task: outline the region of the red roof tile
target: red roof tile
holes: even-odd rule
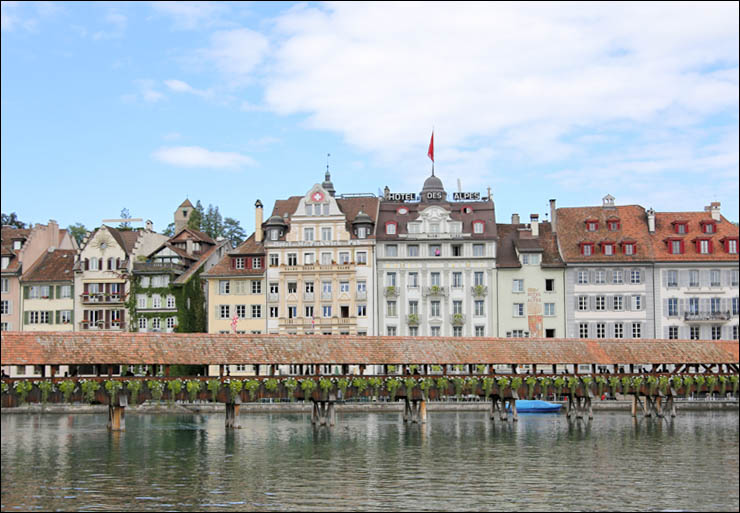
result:
[[[707,212],[656,212],[656,230],[652,237],[656,261],[738,261],[738,255],[726,253],[722,241],[725,237],[738,238],[739,231],[737,227],[721,215],[721,221],[716,223],[716,234],[704,234],[700,225],[701,221],[712,221],[711,213]],[[695,243],[693,241],[697,238],[707,238],[713,242],[713,250],[711,254],[702,254],[697,252]],[[684,254],[672,254],[668,239],[684,240]],[[686,222],[687,233],[683,234],[677,234],[672,223],[676,221]]]
[[[40,282],[63,281],[73,281],[74,277],[73,267],[76,250],[61,250],[57,249],[52,252],[45,252],[41,257],[37,259],[33,266],[24,273],[21,279],[22,282]]]

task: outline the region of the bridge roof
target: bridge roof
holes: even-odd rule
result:
[[[0,361],[1,365],[46,364],[286,364],[545,364],[628,364],[739,363],[738,341],[705,341],[634,339],[611,340],[530,338],[524,339],[356,336],[286,335],[245,335],[189,333],[180,334],[158,333],[21,332],[3,332]]]

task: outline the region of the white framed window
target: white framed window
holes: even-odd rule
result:
[[[452,287],[455,288],[460,288],[463,286],[462,273],[463,272],[453,272],[452,275]]]
[[[524,304],[522,303],[513,303],[513,317],[523,317],[524,315]]]
[[[70,285],[62,285],[60,290],[61,296],[59,297],[64,298],[71,298],[72,296],[72,286]]]
[[[325,318],[330,318],[332,314],[332,309],[331,305],[326,305],[322,306],[322,316]]]
[[[614,296],[613,300],[614,310],[617,311],[622,311],[623,309],[623,296],[617,295],[618,296]]]
[[[166,327],[169,329],[174,329],[175,325],[176,319],[175,317],[168,317],[166,320]]]
[[[588,296],[578,296],[578,310],[581,311],[587,311],[588,309]]]
[[[441,274],[438,272],[432,272],[430,275],[430,281],[432,286],[441,286]]]
[[[322,241],[331,241],[332,239],[332,231],[331,227],[322,227],[321,230],[322,237]]]
[[[484,316],[485,314],[485,304],[484,300],[475,300],[474,303],[474,315],[477,316]]]
[[[602,311],[606,310],[606,300],[605,296],[601,295],[602,296],[596,296],[595,299],[595,310],[598,311]]]
[[[475,326],[475,335],[473,335],[477,337],[481,337],[485,336],[485,327],[483,326]]]
[[[251,293],[254,294],[261,294],[262,292],[262,284],[261,280],[252,280],[251,283]]]
[[[555,303],[544,303],[544,316],[555,316]]]
[[[409,329],[409,336],[415,337],[418,336],[418,327],[416,326],[410,326]]]
[[[277,253],[271,253],[269,256],[269,264],[272,268],[273,267],[279,266],[279,254]]]
[[[147,329],[147,318],[143,317],[139,317],[138,320],[138,328],[139,330],[143,330]]]
[[[690,339],[693,340],[700,340],[700,327],[698,326],[690,326]]]
[[[396,317],[397,315],[397,310],[396,305],[397,305],[396,301],[387,301],[387,316],[392,317]]]
[[[408,287],[411,288],[417,288],[418,286],[418,273],[416,272],[410,272],[408,275]]]
[[[579,326],[579,338],[588,338],[588,324],[586,323],[580,323]]]
[[[287,265],[290,266],[294,266],[298,265],[298,262],[297,253],[288,253],[287,256]]]
[[[252,268],[255,269],[261,269],[262,260],[261,257],[253,257],[252,260]]]
[[[230,280],[219,280],[219,294],[224,295],[230,294]]]
[[[432,326],[430,329],[430,335],[433,336],[440,336],[441,328],[438,326]]]
[[[270,308],[269,306],[269,314],[270,318],[277,318],[279,315],[279,307],[275,306],[271,306]]]
[[[152,329],[161,329],[161,319],[158,317],[153,317],[151,320],[151,325]]]
[[[10,301],[8,300],[3,300],[1,301],[0,302],[0,313],[4,315],[9,314],[11,313],[10,306]]]
[[[408,305],[409,314],[418,314],[418,301],[413,300],[415,301],[409,301]]]
[[[480,221],[478,222],[474,222],[473,225],[473,233],[478,234],[482,234],[484,231],[484,222]]]
[[[721,274],[719,270],[711,270],[710,273],[710,286],[715,287],[719,287],[721,284]]]
[[[9,279],[7,278],[2,278],[1,281],[2,285],[1,288],[1,292],[4,293],[8,293],[9,291]]]
[[[344,292],[348,293],[350,289],[350,286],[349,281],[341,281],[340,284],[340,292]]]
[[[407,248],[407,256],[412,257],[418,257],[419,255],[419,246],[417,245],[408,245]]]
[[[247,316],[246,305],[241,304],[239,305],[235,305],[235,315],[239,318],[244,320]]]
[[[230,305],[218,305],[219,313],[219,318],[222,319],[229,319],[230,317]]]
[[[580,284],[588,284],[589,280],[588,279],[589,272],[586,270],[579,270],[578,273],[577,283]]]
[[[313,241],[314,239],[314,228],[312,227],[304,227],[304,241]]]
[[[357,312],[358,317],[366,317],[367,313],[367,308],[365,304],[358,304],[358,314]]]
[[[474,274],[474,285],[477,286],[479,285],[482,286],[484,285],[484,273],[480,271],[476,271]]]
[[[454,300],[456,301],[453,301],[453,314],[461,314],[461,316],[463,312],[462,309],[462,301],[458,300]]]
[[[702,254],[709,254],[709,241],[707,240],[700,240],[699,243],[699,253]]]
[[[698,270],[690,270],[689,273],[689,286],[692,287],[699,287],[700,285],[700,275]]]
[[[633,323],[632,326],[632,338],[638,339],[641,338],[641,323]]]
[[[394,272],[387,272],[386,275],[386,286],[396,286],[396,273]]]
[[[668,298],[668,316],[670,317],[674,317],[678,316],[678,298]]]
[[[623,323],[619,322],[618,322],[614,324],[614,337],[618,339],[624,338],[624,330]]]
[[[431,301],[430,304],[430,316],[433,317],[441,317],[440,301]]]
[[[621,270],[614,270],[613,273],[613,283],[616,284],[622,284],[623,282],[623,271]]]
[[[631,270],[630,273],[630,283],[633,284],[637,284],[641,283],[641,271],[639,270]]]
[[[679,330],[678,326],[670,326],[668,329],[668,339],[678,339]]]
[[[476,257],[481,257],[485,256],[485,248],[484,244],[473,244],[473,256]]]
[[[633,295],[632,298],[632,310],[639,311],[637,310],[642,310],[642,296],[638,295]]]
[[[348,252],[339,252],[339,264],[344,265],[348,264],[350,260],[350,253]]]
[[[71,322],[72,316],[72,311],[70,310],[63,310],[59,312],[60,323],[64,324],[68,324]]]
[[[666,286],[671,287],[677,287],[678,285],[678,271],[674,270],[668,270],[666,276],[667,278],[666,282],[667,280]]]
[[[387,335],[390,336],[394,336],[397,334],[397,330],[396,326],[387,326]]]
[[[234,259],[235,269],[242,270],[245,268],[245,258],[243,257],[237,257]]]
[[[366,281],[362,280],[357,282],[357,291],[360,292],[366,292]]]
[[[515,279],[513,280],[512,281],[512,291],[515,292],[524,292],[524,280],[522,279]]]
[[[389,244],[391,245],[386,245],[385,250],[385,256],[388,257],[397,257],[398,255],[398,249],[397,245],[393,244]]]
[[[604,284],[606,280],[606,272],[603,270],[597,270],[594,275],[596,284]]]
[[[332,260],[332,254],[328,252],[322,252],[321,255],[321,265],[330,265]]]
[[[161,308],[162,306],[162,299],[160,295],[156,294],[152,296],[152,308]]]
[[[357,264],[367,264],[367,252],[363,251],[356,253],[356,260]]]
[[[601,322],[596,324],[596,338],[600,338],[601,339],[606,338],[606,327],[605,323]]]
[[[251,311],[252,317],[253,319],[262,318],[262,311],[261,309],[262,305],[251,305]]]
[[[175,296],[169,294],[166,298],[166,306],[168,309],[172,309],[176,308],[176,303]]]
[[[144,294],[137,294],[137,308],[142,309],[147,308],[147,296]]]
[[[458,326],[453,326],[453,337],[462,337],[462,327]]]

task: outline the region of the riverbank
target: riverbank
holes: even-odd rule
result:
[[[178,403],[172,404],[147,402],[147,403],[126,408],[126,414],[189,413],[224,413],[223,403]],[[107,413],[107,405],[78,404],[28,404],[16,407],[0,409],[0,414],[47,413],[55,414],[66,413],[84,414],[89,413]],[[293,403],[246,403],[241,405],[239,413],[311,413],[311,403],[295,402]],[[738,399],[729,400],[676,400],[676,411],[740,411]],[[374,412],[403,412],[403,402],[398,401],[391,403],[387,402],[375,403],[370,402],[344,403],[337,403],[336,407],[337,413]],[[443,402],[430,401],[426,404],[428,412],[443,411],[490,411],[490,403],[481,401],[471,402]],[[593,411],[631,411],[631,400],[616,400],[600,401],[593,401]],[[565,412],[567,403],[555,401],[562,405],[561,414]]]

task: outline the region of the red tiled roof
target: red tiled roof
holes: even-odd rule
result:
[[[74,277],[73,269],[76,250],[61,250],[57,249],[52,252],[45,252],[41,257],[37,259],[33,266],[24,273],[21,279],[22,282],[40,282],[63,281],[72,281]]]
[[[27,239],[32,229],[21,229],[9,226],[3,226],[0,230],[0,253],[2,256],[9,257],[9,262],[8,267],[2,270],[3,273],[16,273],[20,268],[20,263],[18,259],[18,252],[13,249],[13,240],[23,240]]]
[[[203,266],[206,262],[219,247],[219,245],[214,245],[201,255],[199,260],[191,265],[187,270],[174,281],[175,284],[179,284],[186,283],[195,272]],[[227,241],[225,244],[229,244]]]
[[[247,255],[261,256],[265,254],[264,248],[261,242],[257,243],[254,239],[256,235],[252,234],[246,241],[232,251],[225,254],[218,263],[202,275],[205,277],[231,276],[259,276],[264,274],[265,269],[236,269],[232,267],[232,256]]]
[[[490,364],[629,364],[738,363],[738,341],[689,341],[644,339],[634,340],[443,338],[351,336],[176,334],[152,333],[5,332],[2,337],[0,359],[1,365],[48,364],[355,364]]]
[[[479,239],[488,240],[497,238],[497,226],[495,220],[495,209],[492,201],[461,202],[437,202],[433,203],[419,202],[400,202],[382,201],[380,205],[376,232],[378,240],[399,240],[401,234],[408,234],[407,222],[418,220],[419,212],[429,207],[438,206],[450,212],[450,218],[454,221],[462,222],[462,233],[470,234],[470,239]],[[385,227],[387,222],[396,222],[397,226],[396,234],[385,234]],[[474,233],[473,222],[480,220],[484,221],[484,233]],[[398,214],[397,210],[403,206],[410,211],[406,214]],[[463,214],[462,210],[466,207],[471,208],[473,212]],[[415,237],[411,233],[410,238]]]
[[[182,241],[189,239],[200,242],[205,242],[211,244],[216,244],[216,241],[207,234],[203,232],[186,227],[169,239],[169,241],[173,242]]]
[[[652,261],[654,257],[645,209],[638,205],[630,205],[607,208],[601,206],[568,208],[558,208],[556,212],[557,220],[557,234],[563,259],[568,263],[623,263]],[[617,242],[614,255],[603,255],[599,242]],[[624,255],[621,242],[636,242],[635,255]],[[594,253],[589,256],[582,255],[580,245],[584,242],[594,243]],[[620,218],[620,229],[610,232],[606,221],[614,217]],[[598,220],[598,230],[591,232],[586,230],[586,220]]]
[[[525,228],[523,224],[514,225],[510,224],[497,224],[497,230],[499,237],[497,256],[497,267],[504,268],[519,268],[521,265],[516,253],[516,246],[522,251],[522,245],[531,250],[542,250],[542,267],[564,267],[557,248],[557,240],[551,229],[551,224],[547,222],[539,222],[539,238],[530,238],[531,231],[521,231],[520,228]]]
[[[712,221],[711,213],[707,212],[679,212],[675,213],[663,212],[656,212],[656,230],[652,237],[656,261],[738,261],[738,255],[725,252],[723,244],[721,240],[726,237],[739,238],[739,228],[721,215],[721,221],[716,223],[716,234],[704,234],[700,225],[702,221]],[[698,253],[694,242],[695,238],[709,238],[713,243],[713,252],[709,254]],[[684,254],[672,254],[670,246],[665,239],[682,239],[684,243]],[[672,223],[676,221],[686,222],[687,234],[677,234]]]

